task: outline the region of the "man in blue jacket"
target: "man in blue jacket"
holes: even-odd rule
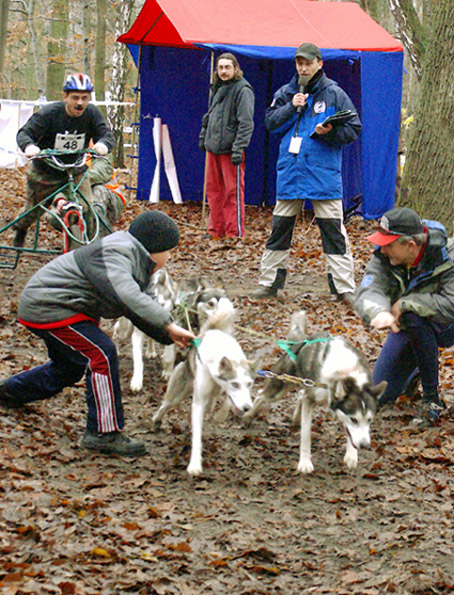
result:
[[[323,63],[320,48],[310,43],[305,43],[297,49],[295,56],[297,72],[290,82],[282,87],[275,93],[272,104],[267,110],[265,120],[267,128],[280,136],[281,140],[277,168],[276,204],[273,213],[272,229],[261,260],[261,271],[258,290],[253,293],[253,299],[276,298],[278,290],[284,287],[287,265],[296,218],[308,199],[312,202],[316,222],[320,230],[327,266],[329,287],[334,299],[352,303],[355,288],[353,261],[346,231],[343,222],[341,164],[343,146],[356,140],[361,130],[361,122],[350,99],[336,82],[327,78],[322,69]],[[349,109],[351,117],[342,123],[322,125],[326,118]]]

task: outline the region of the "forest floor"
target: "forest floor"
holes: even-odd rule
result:
[[[127,433],[146,442],[149,454],[137,460],[89,454],[78,446],[86,421],[83,383],[53,399],[16,410],[0,409],[0,593],[6,595],[38,594],[89,595],[133,594],[144,595],[294,595],[298,594],[379,595],[390,593],[409,595],[454,593],[454,420],[447,414],[438,427],[415,433],[407,427],[418,403],[404,398],[378,415],[372,428],[372,447],[359,453],[358,469],[349,472],[342,463],[345,439],[338,423],[323,408],[317,411],[313,425],[313,474],[296,474],[300,435],[290,422],[296,394],[267,409],[247,428],[234,417],[219,425],[209,418],[204,427],[204,474],[192,479],[186,472],[190,446],[190,401],[184,403],[165,418],[160,432],[152,432],[151,419],[166,391],[158,360],[147,360],[143,392],[135,394],[129,388],[132,364],[129,344],[119,345]],[[297,224],[288,282],[279,299],[255,304],[248,296],[257,284],[260,257],[271,226],[271,209],[247,208],[247,238],[235,248],[202,239],[205,232],[200,204],[158,205],[176,219],[183,238],[168,267],[175,281],[202,276],[210,282],[221,276],[237,311],[237,336],[248,356],[261,359],[262,368],[269,367],[278,357],[277,339],[285,338],[291,314],[300,309],[307,310],[310,332],[326,331],[348,337],[374,363],[386,333],[368,330],[348,306],[327,301],[328,291],[318,230],[307,214]],[[51,256],[23,256],[15,270],[0,269],[0,378],[46,361],[44,346],[16,321],[18,297],[25,283]],[[0,225],[12,220],[24,197],[24,171],[0,170]],[[359,282],[372,247],[363,239],[374,224],[353,216],[348,225]],[[441,351],[441,389],[449,405],[454,403],[452,348]],[[131,200],[118,227],[125,229],[133,217],[151,206]],[[53,229],[41,231],[43,242],[58,249],[60,239]],[[0,245],[11,243],[11,234],[4,231]],[[113,321],[102,321],[103,328],[110,333]]]

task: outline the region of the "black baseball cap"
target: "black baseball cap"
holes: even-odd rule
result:
[[[365,238],[376,246],[386,246],[402,236],[412,236],[424,232],[424,227],[419,217],[415,211],[409,208],[395,208],[387,211],[380,219],[378,230],[373,234]]]
[[[315,59],[321,60],[322,58],[321,52],[319,48],[315,45],[311,43],[304,43],[298,47],[295,54],[295,58],[302,57],[306,59],[311,61]]]

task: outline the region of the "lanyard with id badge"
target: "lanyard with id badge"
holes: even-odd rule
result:
[[[58,150],[80,151],[80,150],[84,149],[85,143],[85,133],[76,134],[74,133],[57,133],[55,139],[55,144],[54,148]]]
[[[288,151],[294,155],[298,155],[300,151],[302,141],[302,137],[298,136],[299,125],[302,115],[302,111],[300,108],[298,111],[298,116],[297,120],[294,134],[290,142]]]

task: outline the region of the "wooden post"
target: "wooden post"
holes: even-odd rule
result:
[[[204,177],[203,189],[202,210],[202,226],[206,225],[205,224],[206,212],[206,189],[207,167],[207,162],[208,158],[206,152],[205,154]],[[208,104],[210,103],[211,93],[211,88],[213,83],[214,73],[214,54],[215,53],[211,52],[210,63],[210,84],[209,99]]]

